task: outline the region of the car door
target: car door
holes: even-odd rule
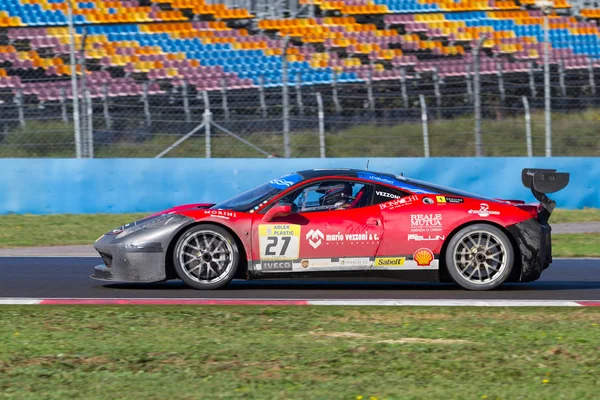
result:
[[[278,202],[292,204],[294,212],[284,217],[278,217],[268,222],[257,218],[253,227],[253,243],[258,244],[258,261],[254,266],[257,272],[303,272],[354,271],[366,270],[371,267],[384,232],[379,206],[372,206],[373,185],[358,181],[337,179],[319,181],[303,186]]]

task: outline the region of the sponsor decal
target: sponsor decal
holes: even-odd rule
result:
[[[424,236],[417,234],[408,234],[408,241],[430,241],[445,240],[445,236],[443,235],[439,235],[431,236],[433,235]]]
[[[430,205],[435,203],[434,200],[428,197],[424,197],[422,200],[424,204],[426,204]]]
[[[295,174],[289,174],[277,179],[274,179],[269,182],[271,186],[272,186],[279,189],[286,189],[301,181],[303,179],[300,175],[293,173]]]
[[[316,249],[320,246],[324,237],[323,233],[319,230],[313,230],[311,229],[306,235],[305,237],[313,248]]]
[[[436,199],[437,203],[445,204],[446,203],[446,199],[445,196],[436,196]]]
[[[391,210],[409,205],[411,205],[413,202],[418,200],[418,196],[414,195],[410,196],[406,197],[400,198],[380,204],[380,209],[386,209]]]
[[[355,242],[379,240],[379,236],[376,234],[369,234],[368,232],[351,234],[352,233],[346,234],[342,234],[340,231],[335,234],[326,234],[324,239],[328,242],[341,242],[348,241]]]
[[[309,266],[309,260],[305,259],[304,258],[301,262],[301,267],[304,268],[308,268]]]
[[[374,174],[368,173],[358,173],[359,177],[369,180],[385,183],[391,185],[398,185],[399,182],[393,179],[388,178],[386,177],[382,177]]]
[[[225,219],[235,218],[237,217],[237,213],[236,212],[220,210],[204,210],[204,215],[208,215],[212,217],[220,218]]]
[[[423,194],[430,194],[434,193],[429,190],[423,188],[412,184],[408,182],[402,177],[397,177],[398,180],[388,177],[380,176],[370,172],[358,172],[357,175],[360,178],[377,182],[381,182],[390,185],[404,189],[410,190],[411,192]]]
[[[370,260],[367,256],[362,258],[344,258],[340,259],[339,264],[341,266],[345,266],[349,267],[354,266],[362,266],[366,267],[370,265]]]
[[[293,269],[293,263],[290,261],[261,261],[261,270],[264,271],[292,271]]]
[[[486,203],[480,203],[480,207],[479,210],[474,210],[472,209],[467,212],[470,214],[476,214],[480,216],[481,217],[486,217],[490,215],[499,215],[500,213],[501,212],[489,210],[489,205]]]
[[[260,255],[261,260],[293,260],[297,259],[299,255],[300,235],[300,225],[288,224],[263,224],[258,226]]]
[[[384,267],[399,266],[403,266],[405,262],[405,257],[384,257],[382,258],[375,258],[374,265],[376,267]]]
[[[430,266],[432,261],[434,260],[434,255],[432,251],[430,249],[426,248],[419,248],[413,255],[413,260],[416,261],[417,265],[420,266]]]
[[[350,233],[344,234],[338,231],[337,233],[329,234],[323,234],[319,229],[309,231],[305,236],[309,244],[316,250],[324,241],[328,243],[335,243],[342,244],[346,242],[367,242],[380,240],[379,235],[366,232],[360,233]]]
[[[459,197],[453,197],[445,196],[445,199],[447,203],[457,204],[461,204],[464,203],[464,199]]]
[[[376,191],[377,196],[390,198],[395,199],[401,198],[401,196],[395,194],[382,191]]]
[[[411,232],[437,232],[442,231],[442,214],[437,213],[435,214],[415,214],[411,215]]]

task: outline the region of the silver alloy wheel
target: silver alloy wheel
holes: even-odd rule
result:
[[[208,230],[204,230],[195,232],[185,239],[180,247],[179,261],[183,271],[190,279],[196,282],[204,284],[215,284],[226,278],[233,265],[233,248],[230,242],[223,236],[216,232]]]
[[[488,284],[498,279],[507,267],[508,263],[507,250],[501,239],[489,231],[479,230],[469,232],[460,238],[454,250],[454,258],[457,271],[467,280],[473,284],[478,285]]]

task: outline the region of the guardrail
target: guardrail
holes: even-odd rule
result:
[[[130,159],[0,159],[0,214],[15,213],[19,214],[106,213],[153,212],[179,204],[202,202],[218,202],[271,179],[297,170],[332,167],[366,169],[367,158],[281,159]],[[554,168],[571,174],[571,182],[567,188],[551,196],[561,208],[600,207],[600,158],[555,157],[551,158],[378,158],[369,160],[369,170],[400,174],[492,197],[535,201],[530,191],[521,185],[521,169],[526,167],[539,168]]]

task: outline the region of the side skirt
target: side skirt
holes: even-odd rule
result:
[[[371,278],[384,278],[393,280],[423,282],[440,282],[439,270],[381,270],[362,271],[340,271],[304,272],[291,272],[279,273],[275,272],[263,273],[259,271],[248,271],[248,280],[259,279],[299,279],[322,278],[359,278],[367,280]]]

